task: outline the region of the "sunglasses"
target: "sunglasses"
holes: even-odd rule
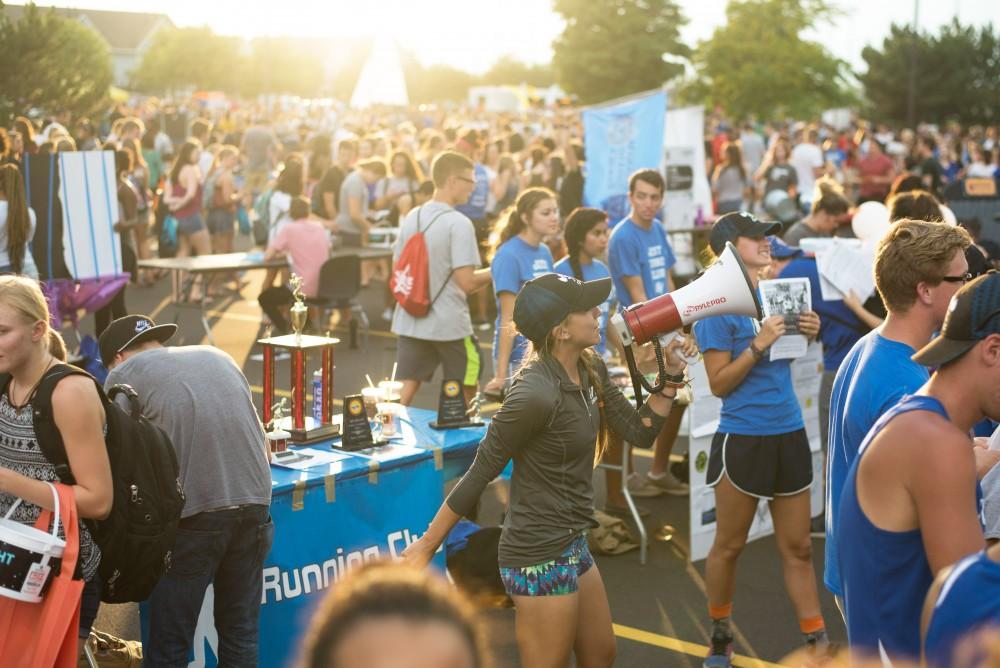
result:
[[[974,277],[971,273],[967,272],[965,274],[958,276],[943,276],[940,280],[951,283],[960,283],[964,284],[970,282]]]

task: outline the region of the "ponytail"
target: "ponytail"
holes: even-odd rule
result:
[[[816,181],[813,201],[811,208],[811,214],[823,212],[833,216],[839,216],[844,214],[848,211],[850,204],[841,187],[835,180],[828,176],[823,176]]]
[[[556,194],[546,188],[534,187],[525,190],[518,196],[514,204],[506,209],[498,218],[490,236],[491,240],[490,258],[495,256],[497,249],[507,241],[524,231],[527,226],[525,218],[529,217],[539,203],[547,199],[557,199]]]
[[[0,166],[0,190],[6,197],[8,201],[8,207],[6,224],[7,246],[7,252],[14,274],[21,274],[31,230],[30,217],[23,180],[19,169],[15,164],[9,163]]]

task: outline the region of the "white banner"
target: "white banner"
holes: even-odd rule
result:
[[[62,192],[58,193],[63,205],[64,227],[63,242],[66,265],[76,280],[118,276],[124,272],[121,261],[121,240],[114,228],[119,216],[114,155],[113,151],[89,151],[85,152],[59,152],[58,157]]]
[[[694,227],[700,206],[704,220],[710,219],[713,214],[711,191],[705,167],[704,126],[704,111],[702,107],[686,107],[677,109],[668,108],[665,119],[663,162],[662,169],[666,177],[666,188],[662,218],[667,231]]]

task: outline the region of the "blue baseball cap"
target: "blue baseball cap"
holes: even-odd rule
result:
[[[572,277],[554,273],[547,273],[526,282],[516,297],[513,314],[513,320],[516,327],[525,337],[533,342],[542,342],[553,327],[561,323],[570,313],[588,311],[598,306],[606,300],[610,293],[612,282],[610,278],[605,278],[584,282]]]
[[[736,240],[740,236],[757,239],[761,239],[766,236],[775,234],[781,230],[781,223],[775,222],[762,222],[750,213],[742,211],[725,213],[715,221],[709,235],[709,246],[718,257],[725,249],[727,241],[735,244]]]
[[[989,272],[964,285],[952,298],[940,335],[915,354],[912,359],[922,365],[930,367],[939,367],[957,359],[991,334],[1000,334],[1000,273]]]
[[[769,239],[772,258],[780,260],[793,258],[804,254],[801,248],[789,245],[777,236],[770,236]]]

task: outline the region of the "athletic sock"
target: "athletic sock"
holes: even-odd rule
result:
[[[709,615],[713,622],[713,623],[724,622],[728,628],[729,623],[729,619],[732,615],[733,604],[730,602],[719,606],[709,604],[708,609]]]
[[[825,625],[822,615],[809,618],[799,619],[800,632],[805,635],[821,632],[825,632]]]
[[[656,474],[651,471],[646,474],[648,478],[652,479],[657,480],[663,479],[667,474],[667,470],[660,474]]]

